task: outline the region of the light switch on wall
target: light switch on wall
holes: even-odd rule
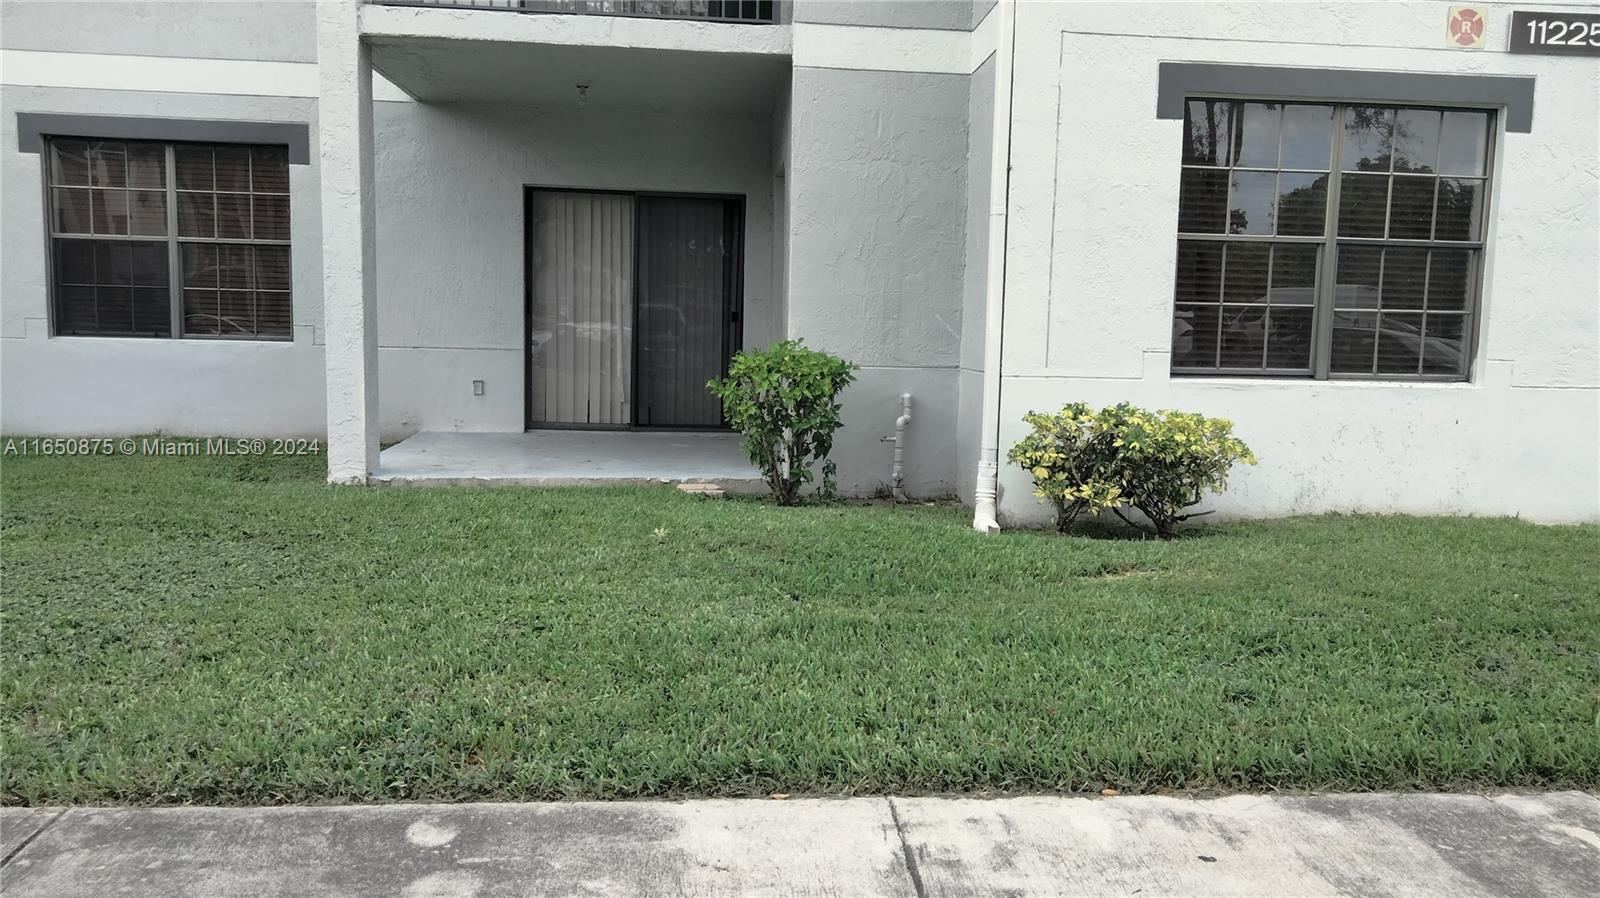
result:
[[[480,396],[484,395],[485,389],[485,381],[480,379],[472,380],[473,396]]]

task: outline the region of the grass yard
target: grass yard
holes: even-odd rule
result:
[[[665,489],[521,490],[326,488],[320,460],[114,458],[4,460],[3,479],[3,719],[4,803],[235,803],[954,791],[1600,786],[1600,527],[1541,527],[1505,520],[1326,517],[1207,527],[1172,543],[969,532],[964,509],[843,506],[782,509],[751,501],[703,501]]]

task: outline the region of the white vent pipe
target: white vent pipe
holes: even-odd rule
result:
[[[907,498],[904,489],[904,452],[905,432],[912,419],[912,395],[904,392],[901,397],[902,408],[900,416],[896,419],[894,437],[884,437],[885,441],[892,441],[894,445],[891,475],[891,486],[893,499],[897,502],[906,502]]]
[[[997,41],[995,53],[995,86],[991,151],[990,210],[987,243],[986,294],[980,452],[974,496],[973,529],[988,533],[998,533],[997,506],[1003,322],[1008,209],[1015,22],[1015,0],[997,0]]]

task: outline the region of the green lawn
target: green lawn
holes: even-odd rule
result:
[[[705,501],[664,489],[538,490],[326,488],[318,459],[8,459],[3,462],[3,764],[4,803],[228,803],[955,791],[1560,786],[1600,785],[1600,527],[1541,527],[1505,520],[1326,517],[1208,527],[1171,543],[1014,533],[976,536],[958,507],[835,506],[782,509],[749,500]]]

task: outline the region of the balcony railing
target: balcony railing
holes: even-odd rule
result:
[[[368,0],[386,5],[481,9],[540,14],[590,15],[676,19],[753,24],[772,24],[775,20],[776,0]]]

